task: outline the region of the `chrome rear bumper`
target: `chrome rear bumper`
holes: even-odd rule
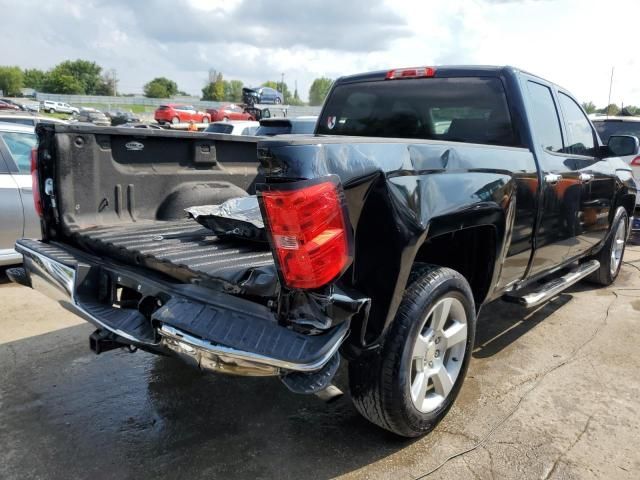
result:
[[[318,336],[305,336],[282,327],[266,316],[267,309],[236,297],[224,296],[212,292],[211,296],[218,299],[217,303],[205,304],[201,298],[191,298],[154,279],[142,280],[139,275],[134,279],[141,291],[157,296],[159,291],[169,300],[151,316],[154,334],[143,338],[113,324],[111,320],[124,311],[105,305],[101,305],[78,294],[80,288],[86,291],[91,282],[95,283],[96,272],[111,268],[88,256],[83,258],[78,252],[67,250],[57,246],[31,240],[20,240],[15,247],[24,257],[24,268],[31,286],[94,325],[115,335],[118,342],[143,347],[147,349],[174,353],[205,370],[251,376],[277,375],[292,372],[308,373],[321,370],[335,355],[348,334],[348,322],[333,328],[331,333]],[[226,331],[233,331],[233,323],[244,321],[244,325],[258,325],[260,329],[255,336],[259,340],[252,342],[244,341],[252,349],[244,349],[197,336],[177,326],[188,320],[186,324],[197,324],[197,316],[188,318],[195,304],[213,313],[210,317],[223,318],[230,326]],[[285,343],[292,342],[291,350],[305,351],[305,356],[267,355],[263,352],[281,352],[283,348],[275,349],[271,344]],[[116,275],[119,281],[128,274],[119,269]],[[238,339],[238,335],[230,335],[237,345],[245,339]],[[190,311],[179,309],[183,305],[191,307]],[[174,318],[173,325],[166,322],[166,318]],[[244,332],[243,337],[250,338],[252,332]],[[264,321],[259,315],[265,314]],[[243,310],[248,312],[243,318]]]

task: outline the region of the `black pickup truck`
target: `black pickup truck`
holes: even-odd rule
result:
[[[20,239],[15,248],[24,255],[24,268],[9,270],[10,278],[47,294],[97,327],[89,342],[96,353],[122,347],[178,356],[203,369],[242,375],[273,375],[295,393],[329,393],[341,358],[348,362],[350,392],[357,409],[373,423],[405,437],[429,432],[448,411],[461,387],[471,356],[478,314],[483,304],[499,298],[535,307],[584,277],[604,286],[614,281],[620,269],[636,195],[630,167],[617,157],[638,152],[638,138],[613,135],[605,147],[577,101],[565,89],[513,67],[441,67],[398,69],[344,77],[335,82],[322,109],[314,135],[273,137],[268,139],[64,125],[38,127],[39,146],[32,159],[35,204],[42,220],[42,240]],[[258,242],[218,235],[185,216],[185,208],[257,194],[267,241]]]

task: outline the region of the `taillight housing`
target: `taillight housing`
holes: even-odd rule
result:
[[[32,181],[32,193],[34,204],[35,210],[38,216],[42,217],[43,213],[42,203],[40,193],[38,174],[37,163],[37,148],[33,148],[31,151],[31,155],[30,170]]]
[[[352,261],[352,235],[344,200],[344,195],[337,176],[329,176],[318,180],[271,185],[259,185],[258,194],[260,206],[271,245],[274,252],[281,277],[287,287],[297,289],[314,289],[327,284],[343,273]]]
[[[389,70],[385,76],[386,80],[400,79],[417,78],[430,78],[434,77],[436,72],[435,68],[431,67],[412,67],[408,68],[405,68]]]
[[[640,156],[636,156],[631,162],[630,164],[633,166],[640,166]]]

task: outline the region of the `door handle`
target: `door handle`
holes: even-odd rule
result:
[[[589,183],[594,177],[594,175],[593,174],[585,173],[584,172],[579,174],[579,179],[580,183],[585,184]]]
[[[559,174],[549,173],[544,176],[545,183],[547,183],[551,185],[556,185],[561,181],[563,177]]]

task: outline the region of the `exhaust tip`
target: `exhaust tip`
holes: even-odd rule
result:
[[[326,403],[332,403],[340,398],[344,395],[343,391],[334,385],[331,384],[324,389],[314,393],[315,395]]]

